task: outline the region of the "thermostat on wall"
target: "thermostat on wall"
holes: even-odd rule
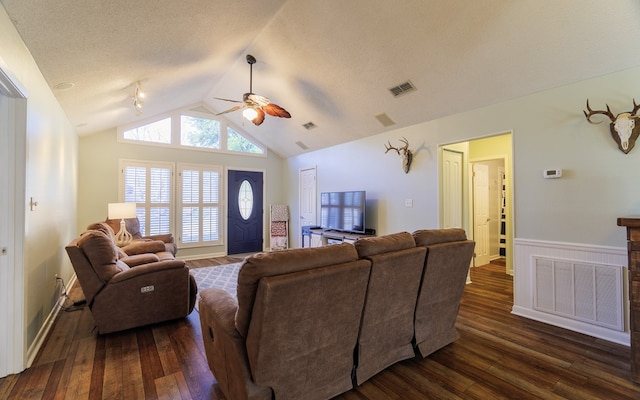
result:
[[[560,178],[562,175],[562,169],[545,169],[543,172],[543,177],[546,178],[550,179],[551,178]]]

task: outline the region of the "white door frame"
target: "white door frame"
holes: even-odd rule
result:
[[[25,209],[26,153],[26,128],[27,92],[9,72],[0,59],[0,130],[0,146],[4,149],[0,158],[0,189],[4,194],[0,200],[0,220],[7,222],[0,224],[0,277],[0,320],[5,322],[0,325],[0,350],[4,355],[0,361],[0,377],[20,372],[26,367],[25,330],[24,317],[25,313],[24,266]]]

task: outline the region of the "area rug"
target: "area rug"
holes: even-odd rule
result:
[[[198,293],[205,289],[213,287],[219,288],[224,290],[231,294],[234,297],[236,297],[236,292],[238,273],[241,263],[230,264],[217,266],[190,269],[190,272],[194,277],[196,281],[198,289]],[[198,302],[196,302],[196,310],[198,306]]]

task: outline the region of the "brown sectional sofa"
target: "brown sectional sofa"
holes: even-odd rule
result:
[[[361,384],[390,365],[418,354],[424,356],[456,340],[455,322],[474,246],[461,228],[407,232],[359,240],[355,243],[256,254],[246,258],[239,272],[236,299],[223,290],[214,288],[202,290],[199,308],[205,351],[209,365],[221,389],[228,399],[328,399]]]
[[[66,249],[88,305],[91,311],[98,333],[103,334],[187,316],[194,309],[197,290],[197,286],[183,260],[176,260],[173,246],[161,240],[142,239],[122,248],[116,247],[113,230],[106,222],[89,225],[87,231],[67,245]]]

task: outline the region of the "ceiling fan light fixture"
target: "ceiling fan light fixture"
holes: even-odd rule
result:
[[[243,113],[242,113],[244,118],[250,121],[251,121],[257,117],[258,116],[258,112],[253,108],[249,108],[251,107],[244,109]]]
[[[251,55],[247,55],[246,60],[250,67],[250,78],[249,91],[244,93],[242,101],[216,97],[215,99],[236,103],[237,105],[215,115],[220,115],[243,109],[243,117],[258,126],[262,124],[266,115],[282,118],[291,118],[291,114],[286,110],[278,105],[273,103],[266,97],[253,93],[252,88],[252,66],[256,63],[256,59]]]

